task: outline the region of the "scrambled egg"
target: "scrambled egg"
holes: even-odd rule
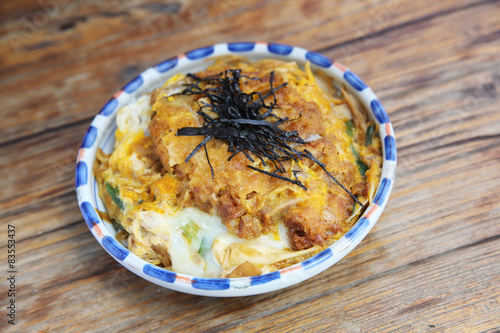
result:
[[[313,255],[339,238],[354,224],[362,209],[348,194],[333,182],[317,164],[304,160],[283,162],[292,177],[298,173],[307,187],[307,192],[297,186],[251,170],[246,165],[264,168],[259,158],[251,162],[241,153],[230,161],[227,144],[219,139],[208,142],[207,149],[215,175],[214,179],[202,149],[187,163],[183,160],[204,138],[175,136],[177,129],[188,126],[202,126],[202,120],[198,114],[199,100],[180,94],[187,80],[186,75],[178,74],[152,93],[145,95],[118,111],[114,150],[110,156],[98,151],[94,170],[110,221],[121,230],[118,234],[132,252],[148,262],[180,273],[210,277],[233,277],[259,275],[286,267]],[[286,81],[288,86],[276,92],[279,116],[294,119],[283,126],[286,131],[296,130],[307,142],[307,149],[362,202],[366,203],[372,198],[380,177],[381,147],[375,124],[368,120],[362,105],[345,90],[337,90],[322,72],[314,76],[308,64],[303,72],[295,63],[267,59],[252,63],[242,58],[221,58],[197,76],[210,76],[230,68],[240,68],[245,74],[265,78],[274,70],[276,74],[276,85]],[[249,92],[269,88],[264,79],[245,82],[240,89]]]

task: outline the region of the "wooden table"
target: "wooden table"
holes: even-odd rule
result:
[[[205,1],[120,1],[21,0],[0,2],[0,159],[1,181],[0,192],[1,246],[0,332],[226,331],[407,332],[495,332],[500,328],[500,1],[453,0],[333,1],[235,0]],[[300,46],[327,55],[352,69],[377,93],[393,121],[398,147],[398,173],[391,199],[379,222],[364,241],[339,263],[310,280],[284,290],[257,296],[224,299],[193,296],[164,289],[146,281],[118,265],[97,243],[81,217],[74,192],[74,167],[77,149],[94,115],[117,89],[146,68],[184,51],[215,43],[249,40],[270,41]],[[9,304],[8,225],[15,226],[15,326],[8,323]]]

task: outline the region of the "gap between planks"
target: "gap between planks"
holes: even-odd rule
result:
[[[267,311],[263,313],[262,312],[252,318],[245,317],[244,319],[240,319],[224,325],[221,325],[211,328],[215,331],[222,331],[230,329],[242,324],[283,311],[299,305],[312,302],[332,295],[336,293],[345,291],[352,288],[371,282],[416,266],[419,266],[433,260],[462,251],[466,250],[473,247],[496,241],[500,239],[500,233],[469,244],[464,245],[435,254],[403,265],[389,270],[366,277],[352,283],[347,284],[313,296],[294,302],[288,303],[284,306]],[[237,311],[241,311],[241,309],[236,309],[225,313],[223,315]],[[258,302],[267,301],[265,299]]]
[[[404,22],[388,27],[362,37],[355,38],[323,48],[314,51],[321,53],[330,51],[357,43],[364,40],[379,37],[396,30],[402,28],[437,18],[438,17],[450,15],[458,12],[485,5],[499,2],[500,0],[487,0],[476,3],[449,9]],[[38,132],[12,139],[4,142],[0,142],[0,148],[25,140],[35,138],[44,134],[63,129],[66,127],[70,127],[77,126],[86,122],[89,122],[95,117],[93,116],[82,119],[49,129],[43,130]],[[230,17],[238,14],[239,10],[235,10],[228,13]],[[261,5],[255,5],[245,9],[245,10],[257,8],[264,5],[260,4]],[[179,29],[175,29],[174,32],[179,31]],[[185,28],[180,29],[185,31]]]
[[[355,38],[327,47],[322,48],[316,51],[320,53],[327,52],[343,47],[349,46],[353,44],[361,42],[367,39],[379,37],[402,28],[405,28],[412,25],[417,24],[443,16],[451,15],[458,12],[493,3],[499,2],[500,0],[485,0],[483,1],[463,6],[449,9],[434,13],[418,18],[417,18],[388,27],[367,35]]]

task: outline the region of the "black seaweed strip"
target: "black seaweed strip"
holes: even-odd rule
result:
[[[212,139],[212,137],[211,136],[207,136],[188,156],[185,160],[186,163],[190,160],[195,153],[202,147],[206,145],[206,143]]]
[[[307,157],[313,161],[321,167],[327,174],[330,177],[346,192],[353,198],[355,202],[359,204],[362,208],[363,207],[365,206],[346,188],[332,175],[330,173],[326,168],[324,164],[315,158],[312,154],[312,153],[305,149],[304,151],[307,155]]]
[[[267,93],[255,92],[248,94],[242,92],[239,86],[240,79],[245,78],[253,80],[262,80],[241,74],[241,69],[227,70],[214,76],[201,78],[193,74],[187,74],[188,78],[192,79],[193,83],[188,83],[183,91],[173,95],[198,95],[208,98],[210,103],[198,102],[200,109],[196,112],[204,119],[203,127],[188,127],[180,128],[176,135],[183,136],[205,136],[204,140],[189,154],[185,161],[187,163],[200,148],[204,147],[207,160],[214,178],[214,172],[208,156],[206,145],[212,138],[228,141],[228,151],[232,153],[228,160],[232,159],[238,152],[243,152],[249,161],[255,162],[249,153],[251,153],[261,160],[262,164],[266,166],[265,158],[269,159],[275,166],[274,172],[270,172],[248,165],[247,167],[253,170],[295,184],[307,191],[305,186],[297,177],[298,170],[292,170],[294,179],[276,174],[286,172],[281,162],[292,159],[297,161],[305,157],[317,164],[346,192],[359,204],[363,206],[354,195],[333,176],[329,173],[324,164],[317,159],[306,148],[302,153],[290,146],[287,142],[302,144],[308,143],[299,136],[297,131],[285,131],[277,126],[284,123],[300,119],[301,113],[297,119],[282,118],[273,113],[273,110],[279,108],[275,94],[276,91],[286,86],[286,82],[273,88],[274,71],[270,73],[270,89]],[[207,108],[219,115],[219,118],[213,118],[203,111]],[[264,100],[272,96],[274,101],[268,105]],[[199,86],[202,81],[210,86],[203,89]],[[274,123],[264,120],[270,117],[277,119]],[[260,110],[266,110],[263,114]],[[279,155],[278,151],[284,155]],[[257,96],[258,100],[253,99]]]
[[[207,148],[205,143],[204,148],[205,152],[207,161],[210,168],[211,169],[212,179],[216,178],[215,177],[214,171],[209,158]]]
[[[247,165],[247,167],[253,170],[276,178],[290,182],[299,186],[305,190],[307,191],[307,189],[302,183],[302,182],[295,180],[282,176],[259,169],[249,165]]]

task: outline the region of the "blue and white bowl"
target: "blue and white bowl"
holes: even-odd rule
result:
[[[260,294],[285,288],[310,278],[332,266],[356,247],[372,228],[380,216],[388,200],[394,181],[396,166],[396,147],[393,129],[386,112],[374,93],[359,77],[342,65],[320,54],[297,47],[275,43],[251,42],[217,44],[190,51],[162,62],[148,69],[125,85],[106,103],[92,122],[84,138],[77,158],[75,179],[78,202],[84,219],[93,235],[105,250],[122,265],[134,273],[158,285],[174,290],[197,295],[222,297]],[[318,68],[334,79],[334,84],[339,87],[343,85],[362,102],[375,122],[379,124],[379,133],[383,149],[383,165],[380,183],[373,202],[352,228],[341,238],[333,244],[316,255],[302,262],[281,270],[259,276],[240,278],[205,278],[176,273],[153,265],[141,259],[119,243],[115,238],[116,231],[114,227],[100,218],[96,210],[104,211],[105,207],[99,197],[97,185],[92,169],[98,147],[109,153],[113,150],[116,114],[119,109],[130,102],[160,86],[172,76],[178,73],[196,72],[207,67],[207,58],[228,54],[240,55],[252,60],[273,58],[296,62],[300,65],[309,60],[313,68]]]

